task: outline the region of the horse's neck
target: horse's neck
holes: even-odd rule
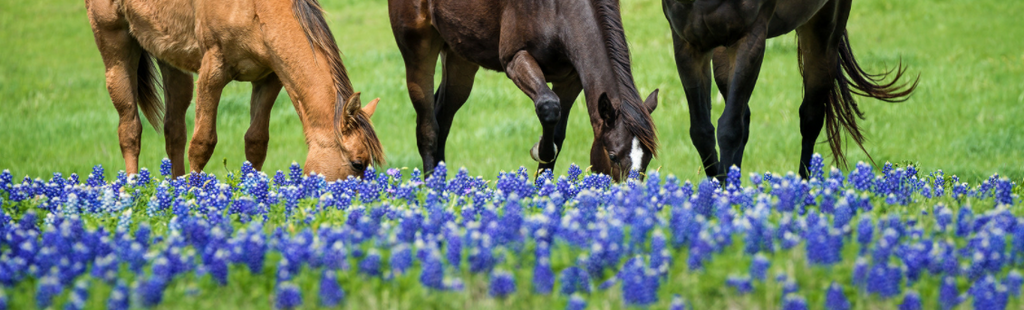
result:
[[[635,87],[631,74],[622,74],[615,69],[614,58],[614,53],[629,53],[625,50],[614,51],[608,43],[606,32],[599,16],[595,13],[592,20],[587,20],[586,14],[581,14],[579,22],[565,23],[572,25],[567,31],[570,42],[565,42],[569,56],[579,76],[589,106],[591,102],[595,104],[602,93],[606,93],[611,98],[621,100],[629,100],[622,96],[628,96]]]

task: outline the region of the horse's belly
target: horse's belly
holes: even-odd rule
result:
[[[774,37],[779,36],[790,32],[803,25],[816,15],[829,0],[785,0],[777,2],[775,12],[770,24],[768,37]]]
[[[180,69],[194,72],[198,72],[201,62],[202,54],[195,31],[195,19],[192,1],[186,0],[163,0],[157,2],[125,1],[125,13],[133,36],[146,51],[158,59]]]
[[[458,5],[442,3],[445,1],[436,1],[433,7],[431,19],[432,23],[450,50],[462,57],[487,69],[503,71],[499,57],[500,25],[500,6],[491,4],[486,1],[482,2],[466,1]]]

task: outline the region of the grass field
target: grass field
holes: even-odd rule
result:
[[[1013,1],[890,1],[872,0],[855,2],[849,28],[853,48],[862,64],[874,73],[894,66],[902,59],[912,75],[921,74],[920,88],[908,102],[893,104],[861,98],[868,119],[862,122],[869,140],[866,147],[877,163],[913,161],[926,168],[939,168],[972,181],[996,172],[1018,179],[1024,176],[1024,113],[1024,31],[1019,22],[1024,5]],[[15,175],[39,175],[56,171],[86,173],[94,163],[102,163],[110,174],[123,168],[116,135],[117,116],[105,89],[103,69],[81,0],[7,1],[0,3],[0,71],[0,167],[11,169]],[[393,40],[384,1],[322,0],[356,90],[363,92],[365,101],[379,96],[382,100],[374,120],[389,158],[389,166],[419,167],[421,163],[415,146],[414,115],[405,87],[402,60]],[[530,101],[501,73],[480,71],[470,102],[458,113],[448,145],[448,162],[480,173],[535,166],[527,152],[541,132]],[[662,146],[661,155],[650,166],[688,178],[699,177],[699,160],[689,138],[688,110],[672,57],[670,33],[657,0],[623,1],[623,16],[637,84],[642,94],[660,88],[660,105],[654,116]],[[796,39],[792,34],[770,40],[757,88],[751,101],[752,128],[744,165],[745,171],[796,171],[800,138],[797,111],[802,92],[796,58]],[[223,173],[222,161],[235,168],[244,160],[242,137],[247,127],[250,85],[233,82],[223,93],[218,122],[220,141],[208,170]],[[301,126],[285,94],[281,94],[275,107],[267,169],[276,170],[305,158]],[[564,172],[571,161],[587,166],[591,134],[580,96],[556,172]],[[165,155],[162,136],[149,127],[144,130],[141,166],[155,167]],[[848,150],[853,163],[868,158],[853,145]],[[725,105],[719,98],[714,103],[714,119]],[[816,149],[830,159],[825,144]]]

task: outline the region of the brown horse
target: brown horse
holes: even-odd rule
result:
[[[912,85],[896,84],[905,71],[901,63],[896,70],[880,74],[867,74],[855,60],[846,31],[852,0],[663,0],[663,9],[671,27],[677,67],[690,109],[690,133],[692,141],[699,153],[708,176],[722,179],[731,165],[741,166],[743,152],[749,133],[750,112],[748,102],[757,79],[764,54],[766,39],[796,31],[799,39],[799,55],[804,87],[804,98],[800,108],[802,143],[800,174],[806,179],[815,142],[824,124],[835,161],[845,166],[845,158],[840,146],[841,132],[844,128],[863,151],[863,138],[855,119],[864,117],[852,95],[857,94],[891,102],[905,101],[916,87],[917,79]],[[718,123],[717,139],[721,146],[721,162],[716,153],[715,127],[711,123],[711,60],[714,64],[714,79],[727,105]],[[893,81],[883,82],[894,71]]]
[[[232,80],[252,82],[251,123],[245,137],[246,158],[260,170],[266,157],[270,111],[282,87],[286,89],[302,123],[308,149],[305,171],[318,173],[331,180],[353,175],[361,175],[367,164],[384,162],[384,155],[370,120],[378,100],[374,100],[365,107],[360,107],[359,93],[354,93],[341,60],[339,51],[317,0],[226,0],[222,1],[168,0],[86,0],[86,7],[95,38],[106,68],[106,84],[112,100],[120,116],[118,130],[120,145],[128,174],[137,172],[142,127],[138,113],[139,107],[158,132],[163,118],[166,148],[175,176],[184,175],[185,115],[193,94],[192,72],[198,72],[195,126],[188,154],[191,171],[201,171],[207,163],[217,142],[216,112],[223,87]],[[157,98],[155,72],[150,55],[157,59],[163,80],[166,110]]]
[[[539,169],[552,169],[563,141],[570,108],[580,92],[584,91],[595,137],[591,151],[591,162],[594,171],[609,174],[619,181],[631,168],[643,172],[656,151],[655,128],[650,116],[657,104],[656,91],[642,102],[632,77],[628,50],[616,0],[495,1],[491,0],[388,0],[391,24],[406,66],[408,91],[417,115],[417,141],[425,172],[430,172],[445,156],[445,144],[455,113],[468,99],[478,67],[504,72],[533,102],[542,126],[542,136],[530,153],[540,163]],[[442,60],[443,71],[440,88],[434,94],[434,72],[439,53]]]

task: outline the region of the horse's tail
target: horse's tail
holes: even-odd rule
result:
[[[385,162],[383,148],[378,139],[372,125],[369,115],[359,109],[351,116],[351,122],[345,119],[345,106],[348,100],[354,93],[352,86],[342,61],[340,51],[324,17],[323,10],[317,0],[292,0],[292,6],[294,14],[301,26],[311,47],[322,55],[330,69],[336,92],[336,97],[334,118],[335,134],[340,143],[344,130],[360,130],[365,138],[364,144],[375,166],[382,166]]]
[[[137,72],[136,91],[138,98],[138,105],[147,119],[158,133],[162,133],[162,123],[164,115],[164,107],[157,93],[157,89],[160,85],[156,77],[156,71],[152,59],[148,53],[143,50],[139,60]]]
[[[901,102],[907,100],[918,84],[919,76],[911,83],[899,83],[906,70],[901,61],[894,69],[882,73],[876,74],[867,73],[857,62],[850,45],[847,31],[843,30],[838,49],[838,59],[834,73],[836,82],[834,87],[829,91],[826,109],[825,127],[831,150],[837,162],[845,167],[846,159],[841,147],[841,130],[845,130],[860,148],[867,154],[866,150],[863,145],[864,137],[857,123],[857,118],[864,119],[863,113],[854,99],[853,94],[874,98],[888,102]],[[891,81],[884,82],[890,75],[894,75]]]

